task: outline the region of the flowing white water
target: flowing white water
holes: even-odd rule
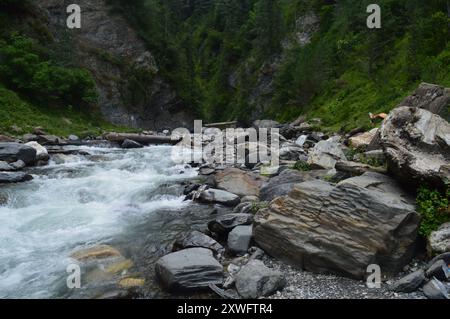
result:
[[[198,173],[193,169],[173,164],[170,159],[171,148],[167,146],[157,146],[143,149],[126,151],[117,149],[82,148],[95,156],[66,156],[65,162],[59,165],[51,161],[50,166],[37,169],[33,171],[34,180],[27,183],[8,186],[0,186],[0,298],[46,298],[59,297],[57,291],[61,285],[65,285],[66,267],[73,262],[69,257],[75,249],[98,243],[102,243],[131,231],[159,210],[177,211],[188,205],[179,194],[165,194],[160,189],[161,185],[194,177]],[[1,204],[2,199],[7,199],[5,204]]]

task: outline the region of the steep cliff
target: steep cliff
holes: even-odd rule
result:
[[[99,95],[99,103],[103,116],[112,123],[129,127],[159,130],[171,128],[192,126],[192,117],[171,86],[160,76],[158,66],[151,52],[146,49],[145,45],[123,17],[114,13],[104,0],[81,0],[76,2],[81,8],[81,28],[69,30],[66,25],[67,14],[65,9],[72,1],[43,0],[38,2],[43,14],[47,15],[47,26],[54,40],[55,51],[63,55],[71,55],[70,60],[87,69],[91,72],[95,80]]]

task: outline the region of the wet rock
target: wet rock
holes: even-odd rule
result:
[[[111,246],[107,245],[99,245],[93,247],[80,249],[71,254],[71,258],[84,262],[85,261],[95,259],[101,259],[105,258],[118,257],[122,256],[120,252],[115,248]]]
[[[440,188],[444,188],[446,183],[450,178],[450,124],[445,120],[438,116],[424,109],[405,107],[399,107],[391,112],[381,127],[381,142],[385,151],[389,170],[396,178],[409,187],[414,188],[424,184],[428,184]]]
[[[236,281],[236,288],[240,296],[247,299],[256,299],[263,296],[266,297],[272,295],[277,291],[283,289],[286,284],[283,274],[277,271],[272,270],[266,267],[262,261],[258,260],[251,260],[248,264],[242,267],[235,277]]]
[[[214,168],[206,167],[202,167],[204,168],[200,168],[199,173],[201,175],[207,176],[215,173],[215,169]]]
[[[253,227],[250,225],[246,226],[238,226],[233,229],[228,235],[228,239],[227,244],[230,251],[236,254],[246,254],[250,246],[253,235],[252,234]]]
[[[259,189],[263,183],[267,179],[258,175],[238,169],[234,168],[229,168],[217,173],[215,177],[217,188],[227,191],[240,196],[259,196]]]
[[[282,171],[279,175],[274,177],[270,179],[261,187],[260,194],[261,199],[265,201],[270,201],[277,197],[283,196],[288,194],[293,189],[294,185],[306,181],[314,180],[322,177],[326,175],[328,171],[324,170],[304,171],[306,172],[289,169],[287,169]]]
[[[183,250],[189,248],[199,248],[197,247],[206,248],[211,250],[217,255],[223,255],[225,249],[222,245],[212,238],[198,231],[188,232],[183,234],[174,242],[173,247],[173,251]]]
[[[34,178],[30,175],[22,172],[0,172],[0,184],[4,184],[17,183],[29,181],[33,179]]]
[[[27,164],[27,165],[32,164],[36,161],[36,150],[32,147],[17,143],[0,143],[0,160],[3,161],[10,162],[8,163],[15,162],[21,160]]]
[[[212,232],[219,234],[227,234],[236,227],[244,225],[250,225],[253,221],[253,215],[249,214],[235,214],[227,214],[219,216],[214,220],[208,223],[208,229]]]
[[[240,203],[240,197],[232,193],[222,190],[214,189],[210,188],[212,189],[208,189],[201,191],[198,198],[201,202],[212,203],[218,203],[227,206],[235,206]]]
[[[317,143],[309,154],[308,163],[311,167],[321,169],[333,169],[337,161],[342,160],[347,160],[341,146],[338,142],[337,138],[333,137],[325,141],[321,141]]]
[[[37,161],[46,161],[49,159],[49,155],[47,149],[38,143],[34,141],[24,144],[35,149],[36,151],[36,157]]]
[[[13,167],[6,162],[4,161],[0,161],[0,171],[11,171],[15,170],[14,167]]]
[[[129,139],[125,139],[121,146],[121,148],[126,149],[136,149],[145,147],[143,145],[139,143]]]
[[[442,254],[450,251],[450,223],[446,223],[441,225],[437,231],[432,232],[428,239],[428,247],[429,253],[433,255],[438,254]]]
[[[402,278],[393,284],[390,288],[392,291],[406,293],[410,293],[416,291],[422,286],[426,279],[425,274],[423,270],[419,270],[417,271],[412,273]]]
[[[233,213],[249,213],[252,209],[253,203],[249,202],[242,202],[234,208],[232,212]]]
[[[124,278],[119,281],[118,284],[121,288],[125,288],[140,287],[144,285],[145,283],[145,279],[135,278]]]
[[[12,163],[10,163],[10,166],[15,170],[20,170],[26,167],[26,165],[24,161],[20,160],[17,161]]]
[[[361,133],[356,135],[349,138],[350,145],[355,148],[366,148],[370,145],[377,134],[378,132],[378,128],[375,128],[368,132]]]
[[[449,295],[445,285],[440,281],[434,278],[425,285],[424,284],[423,291],[424,295],[429,299],[449,299]]]
[[[191,248],[169,254],[159,259],[155,267],[157,277],[165,288],[172,291],[175,290],[198,289],[207,288],[211,284],[217,285],[222,284],[223,276],[223,266],[214,258],[211,250],[203,248]]]
[[[375,173],[365,173],[364,175],[345,180],[334,186],[324,181],[317,180],[297,184],[289,195],[275,199],[267,209],[260,210],[255,217],[254,235],[256,243],[269,254],[293,265],[317,273],[329,272],[361,280],[365,276],[368,264],[379,264],[386,275],[393,275],[402,269],[411,259],[417,238],[420,216],[415,210],[415,201],[397,185],[395,181],[387,176]]]

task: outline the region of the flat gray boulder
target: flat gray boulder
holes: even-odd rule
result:
[[[212,203],[218,203],[227,206],[235,206],[239,204],[240,200],[239,196],[236,195],[226,191],[217,189],[206,189],[201,192],[198,198],[201,202]]]
[[[417,271],[412,273],[402,278],[394,283],[390,288],[392,290],[396,292],[409,293],[416,291],[423,285],[426,280],[425,274],[423,270],[419,270]]]
[[[34,148],[18,143],[0,143],[0,161],[5,161],[9,163],[14,162],[21,160],[28,165],[36,162],[36,151]]]
[[[366,274],[367,267],[372,264],[380,265],[385,275],[393,275],[400,271],[411,259],[416,241],[421,216],[415,211],[415,200],[402,190],[393,179],[385,175],[374,173],[365,173],[364,175],[345,180],[334,186],[322,180],[309,181],[296,185],[290,194],[273,200],[267,209],[262,209],[256,214],[254,224],[254,234],[256,243],[269,254],[300,268],[317,273],[332,273],[362,280]]]
[[[222,284],[223,278],[223,266],[214,258],[211,250],[204,248],[191,248],[169,254],[159,259],[155,267],[156,275],[164,287],[170,291],[177,290],[206,289],[210,284],[217,285]]]
[[[235,278],[236,282],[235,281],[236,288],[240,296],[247,299],[256,299],[263,296],[266,297],[271,295],[278,291],[282,290],[286,284],[286,280],[281,272],[272,270],[265,266],[263,262],[255,259],[250,261],[236,274]]]
[[[245,225],[243,226],[238,226],[233,229],[228,235],[228,239],[227,244],[230,251],[237,254],[245,254],[249,250],[252,238],[253,237],[252,232],[253,228],[252,225]]]

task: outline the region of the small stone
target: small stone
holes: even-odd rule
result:
[[[227,244],[230,251],[237,254],[245,254],[248,250],[250,248],[250,244],[252,239],[252,231],[253,227],[250,225],[246,226],[237,226],[230,232],[228,236],[228,240]]]
[[[444,284],[438,280],[434,278],[431,281],[426,284],[423,288],[423,292],[425,296],[429,299],[449,299],[449,295],[446,288]]]

